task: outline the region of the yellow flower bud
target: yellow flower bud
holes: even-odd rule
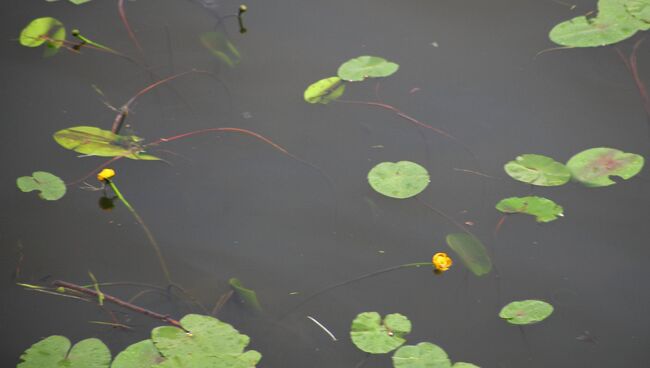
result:
[[[451,258],[445,253],[435,253],[432,258],[432,262],[436,270],[441,272],[446,271],[452,266],[453,262]]]
[[[114,176],[115,176],[115,171],[112,169],[106,169],[106,168],[97,174],[97,180],[101,182],[108,180]]]

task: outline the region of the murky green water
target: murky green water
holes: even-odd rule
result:
[[[502,165],[522,153],[542,153],[563,162],[585,148],[607,146],[649,157],[648,124],[634,83],[612,47],[551,52],[535,57],[537,52],[553,46],[546,34],[555,23],[593,10],[595,1],[577,1],[575,10],[554,1],[249,1],[245,22],[248,32],[241,36],[235,17],[218,24],[215,15],[233,14],[240,3],[223,0],[213,12],[190,0],[127,1],[128,15],[155,75],[164,76],[194,68],[215,72],[219,80],[198,75],[185,76],[139,99],[129,117],[130,130],[150,141],[198,129],[227,126],[254,130],[314,166],[305,165],[250,137],[229,133],[209,134],[172,142],[156,152],[170,163],[118,160],[116,182],[158,239],[173,278],[209,307],[230,290],[227,280],[234,276],[256,291],[265,311],[260,316],[231,301],[217,315],[251,337],[251,347],[264,355],[259,367],[354,367],[366,357],[348,338],[351,320],[360,312],[403,313],[414,325],[407,343],[430,341],[443,347],[453,359],[488,367],[639,367],[650,363],[650,297],[647,291],[650,192],[645,171],[630,181],[594,190],[574,184],[550,188],[531,187],[508,178]],[[45,283],[57,279],[89,284],[89,269],[101,281],[131,281],[165,285],[164,276],[144,233],[124,205],[106,213],[96,205],[102,193],[71,188],[59,202],[46,202],[16,189],[15,178],[39,170],[50,171],[71,182],[104,161],[98,157],[77,158],[50,138],[55,131],[75,125],[94,125],[109,129],[115,115],[92,89],[95,84],[116,107],[153,80],[145,70],[123,59],[88,50],[79,55],[68,52],[43,60],[40,50],[24,48],[11,39],[34,17],[52,16],[101,43],[139,58],[119,19],[115,1],[96,1],[82,6],[61,2],[10,0],[0,4],[0,33],[6,41],[1,48],[3,170],[0,230],[2,363],[14,367],[21,352],[42,337],[60,333],[76,341],[89,337],[101,337],[114,353],[143,338],[160,322],[119,309],[117,318],[135,328],[129,332],[87,322],[109,320],[105,312],[89,303],[23,290],[14,282]],[[477,278],[458,261],[450,271],[435,277],[428,268],[399,270],[337,288],[295,308],[307,295],[333,284],[393,265],[428,261],[435,252],[448,251],[444,236],[459,229],[415,199],[399,201],[377,195],[367,184],[366,173],[379,161],[415,160],[430,170],[431,184],[418,198],[463,223],[487,245],[495,267],[489,275]],[[360,55],[378,55],[401,64],[399,71],[379,84],[380,98],[422,121],[449,132],[463,143],[418,128],[383,108],[350,104],[308,105],[301,96],[308,84],[334,74],[342,62]],[[565,217],[543,226],[526,216],[509,216],[495,237],[493,232],[501,216],[493,207],[502,197],[544,195],[565,206]],[[543,323],[518,329],[497,317],[503,305],[519,299],[543,299],[555,305],[555,313]],[[202,47],[198,35],[211,30],[225,31],[242,56],[235,68],[226,66]],[[137,300],[140,305],[178,318],[191,311],[184,302],[149,293]],[[374,81],[347,87],[346,100],[376,100]],[[650,45],[639,50],[641,78],[650,82]],[[138,289],[117,285],[103,290],[128,300]],[[365,367],[391,367],[390,355],[370,357]],[[340,339],[335,343],[307,317],[318,319]],[[495,178],[484,178],[461,170],[475,170]],[[618,45],[628,53],[634,40]]]

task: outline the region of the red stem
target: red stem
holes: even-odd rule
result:
[[[641,79],[639,75],[637,61],[638,48],[644,40],[643,37],[634,44],[632,52],[628,58],[620,49],[616,48],[617,53],[632,76],[641,98],[646,115],[650,120],[650,97],[648,93],[647,89],[644,83]]]
[[[130,38],[136,47],[143,56],[144,52],[127,19],[126,14],[124,3],[124,0],[118,0],[118,11],[122,22],[129,35]]]

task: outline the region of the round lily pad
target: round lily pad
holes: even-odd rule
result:
[[[469,234],[463,233],[453,233],[446,236],[446,241],[448,245],[459,257],[463,263],[471,272],[477,276],[482,276],[490,272],[492,265],[491,260],[484,245],[475,237]]]
[[[633,177],[639,173],[643,167],[644,163],[644,158],[637,154],[623,152],[614,148],[599,147],[585,150],[575,155],[565,164],[572,173],[574,179],[589,187],[603,187],[617,183],[609,178],[611,176],[617,176],[626,180]]]
[[[108,368],[111,360],[111,355],[109,350],[101,340],[94,338],[86,339],[79,342],[70,349],[71,342],[65,337],[61,336],[51,336],[40,341],[33,345],[22,354],[20,358],[22,362],[17,365],[17,368],[57,368],[61,367],[74,368]]]
[[[371,187],[379,193],[392,198],[403,199],[412,197],[420,193],[428,186],[430,179],[428,172],[425,168],[416,163],[408,161],[401,161],[396,163],[390,162],[383,162],[372,168],[368,174],[368,180]]]
[[[57,200],[63,197],[66,192],[66,186],[62,179],[55,175],[48,172],[40,171],[32,173],[32,176],[25,176],[17,178],[16,184],[19,189],[24,192],[30,192],[36,190],[40,192],[39,197],[46,200]]]
[[[556,161],[549,157],[536,154],[524,154],[519,156],[513,161],[508,162],[504,167],[507,174],[516,180],[535,185],[542,186],[558,186],[567,183],[571,177],[571,173],[563,164]]]
[[[367,78],[374,77],[384,77],[389,76],[396,72],[399,68],[398,64],[388,61],[383,58],[374,56],[361,56],[347,61],[340,66],[337,73],[340,78],[347,81],[362,81]]]
[[[555,220],[559,216],[563,216],[563,208],[551,200],[543,197],[531,196],[525,197],[512,197],[503,199],[497,203],[496,208],[500,211],[506,213],[521,213],[535,216],[537,222],[549,222]]]
[[[337,77],[331,77],[322,79],[310,85],[304,92],[304,100],[309,103],[315,104],[316,103],[327,104],[332,101],[337,99],[345,92],[345,85],[341,82],[341,78]]]
[[[423,342],[416,345],[406,345],[399,348],[392,357],[394,368],[451,368],[452,364],[445,351],[437,345],[427,342]]]
[[[542,321],[552,314],[554,309],[552,305],[546,302],[539,300],[526,300],[522,301],[514,301],[503,307],[499,314],[500,317],[508,321],[510,324],[523,325],[533,324]]]
[[[377,354],[386,353],[391,351],[402,345],[406,340],[402,337],[411,331],[411,323],[407,317],[397,313],[393,314],[388,314],[383,321],[377,312],[365,312],[358,315],[352,322],[350,335],[353,343],[361,350],[368,353]]]

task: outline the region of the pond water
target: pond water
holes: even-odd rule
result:
[[[97,204],[103,192],[79,190],[80,184],[69,186],[66,197],[53,203],[16,190],[15,178],[43,169],[72,182],[106,160],[64,150],[51,139],[55,131],[76,125],[94,125],[109,130],[116,114],[101,102],[104,98],[117,107],[158,78],[197,68],[214,73],[185,75],[137,99],[124,129],[150,141],[194,130],[216,127],[236,127],[255,131],[287,149],[297,160],[250,136],[225,132],[204,134],[160,145],[152,151],[168,163],[121,159],[113,164],[116,183],[157,239],[174,281],[211,309],[231,289],[227,281],[234,276],[256,292],[264,311],[258,314],[231,298],[216,315],[252,338],[249,348],[262,352],[260,367],[392,367],[391,353],[367,357],[349,341],[350,323],[359,312],[404,313],[414,324],[407,343],[431,342],[443,347],[454,361],[472,362],[482,367],[646,367],[650,361],[650,297],[645,281],[650,275],[649,187],[646,173],[606,188],[587,188],[574,182],[560,187],[532,187],[507,177],[502,166],[522,153],[539,153],[565,163],[573,154],[592,147],[612,147],[650,157],[648,123],[634,82],[613,47],[537,52],[554,46],[547,33],[556,23],[595,9],[595,1],[492,0],[394,1],[249,1],[242,35],[234,14],[241,3],[232,1],[142,0],[126,2],[127,16],[142,46],[147,69],[117,56],[86,49],[80,54],[63,51],[49,59],[15,41],[23,27],[36,17],[51,16],[98,42],[142,60],[119,19],[116,1],[93,1],[79,7],[62,0],[58,2],[7,0],[0,3],[2,45],[3,171],[0,228],[2,366],[14,366],[25,349],[43,337],[59,334],[76,341],[93,336],[104,340],[114,354],[147,336],[160,321],[111,306],[118,320],[134,328],[127,331],[89,321],[112,321],[106,312],[92,303],[26,290],[15,282],[45,285],[56,279],[89,285],[89,270],[102,282],[137,282],[166,286],[165,277],[144,231],[125,206],[118,202],[112,211],[102,211]],[[310,83],[334,75],[342,62],[361,55],[377,55],[400,64],[399,71],[386,79],[347,85],[345,100],[385,101],[417,119],[455,136],[457,141],[418,127],[388,110],[373,106],[333,102],[327,105],[304,103],[303,92]],[[379,162],[404,160],[420,163],[431,173],[431,184],[416,198],[395,201],[372,190],[365,176]],[[493,208],[502,197],[543,195],[564,206],[564,218],[542,225],[529,216],[509,216],[494,235],[502,214]],[[445,244],[446,234],[459,232],[457,224],[465,226],[485,244],[495,266],[487,276],[475,277]],[[554,313],[542,323],[519,328],[499,319],[499,310],[512,300],[543,299],[555,307]],[[359,280],[303,301],[311,294],[332,285],[399,264],[429,261],[435,252],[447,252],[456,260],[450,271],[435,276],[428,267],[402,269]],[[134,303],[175,318],[203,311],[178,298],[148,292]],[[202,46],[198,36],[209,31],[225,33],[242,57],[232,68]],[[644,43],[638,52],[641,79],[650,81],[650,45]],[[103,287],[102,291],[127,300],[143,289],[124,285]],[[339,339],[334,341],[306,316],[316,318]],[[618,45],[627,54],[639,36]]]

